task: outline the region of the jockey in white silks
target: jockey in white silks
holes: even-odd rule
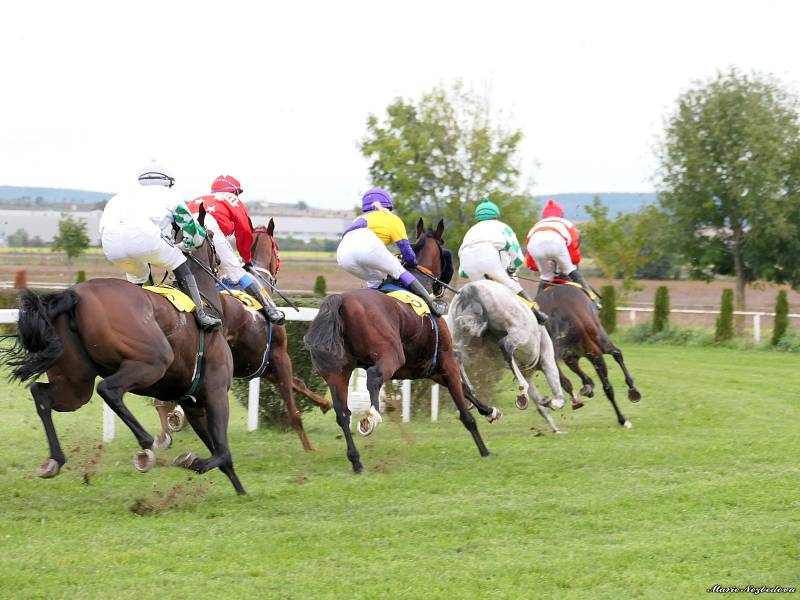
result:
[[[539,310],[535,302],[512,276],[523,263],[523,253],[516,236],[511,228],[499,220],[500,208],[487,197],[476,207],[475,216],[477,223],[468,230],[459,249],[460,276],[476,281],[487,279],[499,282],[533,305],[531,309],[540,324],[547,320],[547,316]]]
[[[204,330],[217,329],[221,324],[221,320],[205,313],[197,284],[182,251],[190,252],[200,247],[206,240],[206,231],[193,217],[178,192],[172,189],[175,180],[168,170],[152,162],[142,169],[138,178],[139,187],[119,193],[110,199],[106,205],[99,225],[102,247],[108,260],[125,271],[129,282],[142,286],[151,278],[151,265],[173,271],[178,285],[192,300],[196,307],[194,314],[198,324]],[[173,223],[182,231],[183,239],[177,244],[171,244]]]
[[[362,214],[344,231],[342,239],[337,249],[337,263],[346,271],[366,282],[370,288],[378,288],[386,276],[391,276],[427,303],[432,313],[440,317],[446,309],[446,305],[439,301],[433,299],[422,285],[387,248],[388,243],[396,243],[405,264],[413,268],[417,263],[414,251],[408,239],[403,221],[396,215],[392,213],[393,204],[389,192],[380,188],[374,188],[367,191],[362,198]]]

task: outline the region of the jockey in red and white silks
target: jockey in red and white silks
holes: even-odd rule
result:
[[[139,186],[115,195],[106,204],[99,226],[102,247],[108,260],[125,271],[128,281],[143,286],[151,276],[151,265],[173,271],[179,286],[188,294],[196,305],[195,318],[203,329],[209,330],[221,326],[221,319],[205,314],[195,279],[187,264],[183,251],[192,252],[206,241],[206,231],[193,217],[178,192],[173,189],[174,179],[168,170],[152,162],[142,169],[138,178]],[[182,233],[182,241],[176,244],[171,244],[173,223],[179,227]]]
[[[211,194],[199,197],[189,202],[189,209],[195,214],[199,213],[201,203],[206,211],[205,223],[208,230],[213,232],[215,245],[220,261],[220,271],[232,284],[240,286],[253,296],[262,304],[265,317],[275,324],[282,325],[285,321],[285,314],[276,308],[273,301],[253,276],[246,271],[252,269],[252,250],[254,238],[253,226],[246,206],[239,196],[244,193],[238,180],[231,176],[220,175],[212,183]],[[234,245],[238,251],[238,257],[234,249]]]

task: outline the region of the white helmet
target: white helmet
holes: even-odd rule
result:
[[[138,180],[141,185],[160,185],[170,187],[174,185],[175,180],[171,171],[159,164],[153,161],[144,166],[139,172]]]

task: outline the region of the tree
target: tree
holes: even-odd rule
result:
[[[734,309],[733,290],[727,288],[722,291],[720,313],[716,321],[715,340],[719,342],[732,339],[733,335],[733,316]]]
[[[786,333],[788,326],[788,299],[786,290],[780,290],[776,299],[775,314],[771,343],[773,346],[777,345]]]
[[[63,251],[66,255],[68,264],[71,264],[73,260],[85,251],[89,247],[90,239],[87,233],[87,226],[84,220],[76,221],[71,215],[63,215],[58,224],[59,232],[54,238],[51,248],[52,251]]]
[[[600,320],[603,327],[608,334],[614,333],[617,323],[616,298],[616,291],[613,285],[606,285],[601,288],[600,292],[602,296],[602,304],[599,313]]]
[[[652,333],[655,334],[665,330],[669,325],[670,302],[669,297],[669,290],[667,286],[660,286],[656,289],[652,327]]]
[[[695,275],[708,278],[716,274],[734,274],[736,279],[735,300],[739,308],[746,307],[745,284],[757,278],[777,280],[773,258],[776,241],[785,239],[798,229],[788,224],[787,212],[797,205],[794,182],[798,179],[800,127],[798,123],[797,98],[773,78],[761,74],[744,75],[733,69],[707,82],[699,82],[679,97],[677,109],[668,119],[659,154],[660,202],[669,215],[677,245],[688,260]],[[794,264],[800,259],[800,246],[795,245]],[[800,269],[795,268],[798,283],[800,279]]]
[[[327,286],[325,277],[321,275],[318,275],[315,280],[313,291],[314,291],[314,294],[320,297],[325,297],[327,292],[326,293]]]
[[[26,247],[29,245],[30,241],[29,235],[27,231],[22,228],[18,229],[7,237],[7,242],[9,247]]]
[[[495,123],[488,100],[464,89],[459,82],[448,88],[436,87],[417,100],[397,98],[389,105],[383,118],[370,114],[367,121],[367,134],[360,146],[363,155],[370,161],[369,172],[373,184],[387,189],[392,193],[398,213],[405,220],[407,228],[411,229],[420,216],[429,220],[445,217],[448,239],[461,240],[473,220],[474,207],[487,195],[500,207],[502,220],[509,224],[519,235],[525,234],[536,219],[537,209],[519,184],[520,172],[517,162],[518,147],[522,139],[522,131]]]

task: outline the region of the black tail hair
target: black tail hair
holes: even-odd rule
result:
[[[318,372],[322,373],[340,370],[350,362],[350,357],[344,345],[344,324],[340,311],[343,300],[342,294],[333,294],[325,299],[321,305],[317,315],[303,340],[311,355],[313,363]]]
[[[72,317],[80,297],[72,290],[40,296],[28,289],[22,292],[19,301],[19,319],[17,325],[17,340],[12,347],[0,351],[0,363],[13,368],[8,380],[23,382],[42,374],[54,365],[62,355],[64,350],[62,341],[58,335],[52,321],[62,314],[67,313]]]

